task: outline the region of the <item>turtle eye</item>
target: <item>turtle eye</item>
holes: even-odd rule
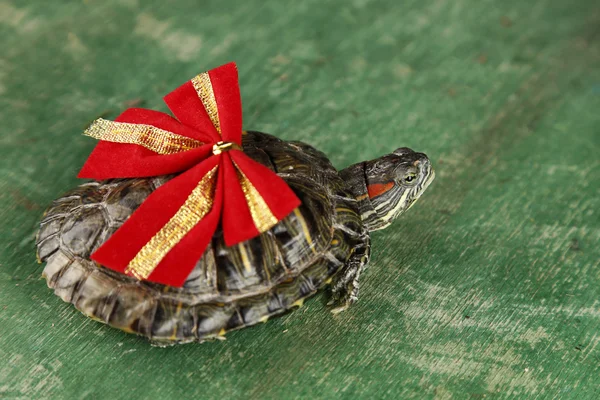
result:
[[[403,179],[403,182],[409,184],[415,182],[416,178],[416,174],[414,173],[407,173]]]

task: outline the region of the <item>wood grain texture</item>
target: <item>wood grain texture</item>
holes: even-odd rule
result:
[[[68,2],[0,0],[0,117],[0,360],[0,398],[253,398],[598,399],[600,395],[600,5],[595,0],[477,1],[315,1],[156,1],[120,0]],[[256,327],[229,334],[227,341],[162,349],[88,319],[53,295],[40,278],[42,267],[35,262],[34,237],[44,207],[79,181],[74,177],[95,143],[80,133],[96,117],[113,118],[130,104],[164,110],[160,97],[197,73],[232,60],[239,64],[246,127],[308,142],[328,154],[338,168],[406,145],[431,156],[438,176],[418,205],[392,227],[374,234],[372,266],[362,277],[361,299],[350,310],[335,316],[327,311],[325,295],[307,302],[302,309]]]

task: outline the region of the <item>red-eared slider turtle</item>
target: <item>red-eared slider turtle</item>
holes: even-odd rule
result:
[[[56,294],[88,316],[125,331],[145,336],[155,343],[164,344],[200,341],[222,337],[225,332],[256,324],[301,304],[303,300],[330,284],[334,313],[343,310],[357,299],[359,276],[368,263],[370,251],[370,231],[384,228],[413,204],[433,180],[434,173],[427,156],[404,147],[375,160],[358,163],[338,172],[323,153],[304,143],[293,141],[283,141],[265,133],[249,132],[242,139],[245,154],[276,172],[294,191],[303,204],[272,228],[255,238],[231,247],[225,246],[220,228],[183,286],[179,288],[138,280],[103,267],[90,260],[90,256],[111,234],[115,232],[152,191],[174,176],[165,176],[143,179],[118,179],[86,183],[53,202],[42,220],[37,242],[38,258],[47,263],[43,275]]]

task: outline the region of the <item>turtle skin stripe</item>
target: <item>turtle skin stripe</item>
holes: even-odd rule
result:
[[[300,142],[285,142],[264,133],[250,132],[243,137],[244,152],[274,171],[285,180],[302,200],[302,206],[270,230],[251,240],[232,247],[226,247],[219,229],[182,289],[136,280],[100,266],[89,260],[89,255],[114,232],[153,190],[173,177],[167,176],[150,179],[125,179],[86,183],[54,202],[43,218],[37,240],[38,258],[47,263],[44,274],[48,284],[64,301],[72,303],[86,315],[120,329],[142,335],[157,343],[168,344],[203,340],[221,337],[225,332],[258,323],[294,307],[328,283],[347,263],[353,248],[364,246],[369,237],[360,220],[357,203],[334,168],[320,151]]]

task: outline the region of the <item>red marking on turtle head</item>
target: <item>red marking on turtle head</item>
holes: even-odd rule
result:
[[[370,198],[376,197],[381,195],[385,193],[394,187],[395,183],[393,182],[390,182],[386,183],[377,183],[371,184],[367,186],[368,194]]]

